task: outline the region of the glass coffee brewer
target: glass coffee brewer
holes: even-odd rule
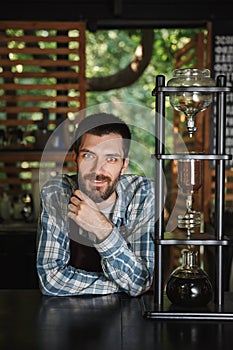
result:
[[[182,70],[178,80],[176,75],[173,82],[165,84],[165,75],[156,76],[156,85],[152,93],[155,98],[155,133],[156,133],[154,158],[156,159],[155,176],[155,196],[156,200],[155,211],[155,257],[153,294],[146,294],[141,297],[142,312],[145,318],[186,320],[233,320],[233,296],[224,292],[223,279],[223,246],[232,245],[233,243],[225,234],[223,228],[225,177],[225,169],[224,165],[226,160],[232,159],[231,155],[225,154],[226,124],[226,94],[233,89],[227,86],[226,77],[222,75],[218,76],[214,82],[209,76],[209,71],[205,72],[203,78],[201,72],[189,68],[188,73]],[[204,150],[204,154],[199,154],[194,147],[193,152],[166,154],[168,139],[165,135],[166,129],[165,107],[166,97],[169,97],[172,106],[186,114],[187,118],[187,130],[190,137],[198,131],[195,125],[195,118],[198,112],[208,107],[213,100],[214,93],[216,98],[214,112],[216,132],[215,152],[211,154]],[[166,195],[165,189],[166,185],[164,174],[166,160],[175,160],[183,170],[179,175],[179,188],[187,195],[185,215],[178,217],[178,226],[186,229],[187,233],[179,235],[176,231],[166,232],[164,206]],[[194,213],[192,195],[198,192],[202,184],[201,170],[203,161],[213,161],[215,174],[214,181],[215,220],[213,229],[213,233],[192,233],[193,226],[198,225],[200,220],[199,212]],[[214,276],[210,283],[204,270],[202,271],[196,262],[196,257],[192,251],[200,251],[197,247],[206,247],[212,245],[214,253]],[[164,248],[173,245],[186,247],[182,256],[182,263],[177,270],[173,271],[165,282],[164,279],[164,268],[167,264]],[[194,291],[201,285],[205,285],[204,301],[200,298],[196,306],[190,298],[185,300],[186,306],[182,308],[181,296],[180,292],[183,287],[178,288],[182,282],[183,276],[191,289],[191,282],[197,282]],[[173,298],[170,287],[175,286],[174,291],[179,294]],[[196,73],[197,77],[193,78]]]

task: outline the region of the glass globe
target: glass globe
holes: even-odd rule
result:
[[[182,265],[176,268],[170,275],[167,281],[166,288],[166,293],[169,300],[175,305],[189,307],[195,307],[204,306],[208,304],[211,300],[213,296],[213,291],[211,283],[207,274],[204,270],[197,265],[197,251],[186,249],[182,249]]]
[[[195,126],[195,118],[197,113],[206,109],[211,103],[213,99],[213,93],[206,91],[189,91],[191,92],[183,91],[171,92],[169,96],[170,100],[170,103],[173,107],[175,109],[182,112],[186,115],[187,119],[187,128],[190,138],[197,129]],[[174,70],[173,78],[168,81],[167,86],[174,87],[191,87],[195,86],[202,87],[212,87],[216,85],[215,80],[210,77],[210,71],[206,69],[183,68]]]

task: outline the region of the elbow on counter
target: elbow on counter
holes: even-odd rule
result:
[[[127,290],[121,290],[130,296],[133,297],[138,297],[143,294],[144,294],[150,290],[152,289],[153,281],[153,279],[151,278],[147,280],[145,284],[141,285],[142,286],[138,285],[137,287],[128,286]]]
[[[60,295],[59,291],[50,284],[47,280],[45,276],[43,277],[40,276],[39,279],[39,288],[42,294],[46,296],[58,296]]]
[[[46,296],[67,296],[72,295],[71,293],[67,293],[63,288],[64,287],[61,284],[59,289],[59,283],[58,278],[55,278],[55,275],[54,270],[52,275],[49,273],[44,271],[44,269],[40,269],[38,266],[37,268],[39,280],[39,288],[42,294]],[[56,279],[56,283],[55,281]]]

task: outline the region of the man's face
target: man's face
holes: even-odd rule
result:
[[[100,136],[93,135],[86,133],[88,134],[83,135],[77,158],[73,154],[73,159],[76,160],[79,189],[81,190],[97,203],[101,202],[115,196],[115,189],[120,175],[124,173],[128,163],[128,158],[123,162],[123,141],[120,135],[111,133],[111,134]]]

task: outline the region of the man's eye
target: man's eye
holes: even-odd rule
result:
[[[111,163],[117,162],[118,160],[118,158],[113,156],[111,156],[107,158],[107,161]]]
[[[84,153],[83,156],[84,159],[93,159],[94,157],[95,156],[91,153]]]

